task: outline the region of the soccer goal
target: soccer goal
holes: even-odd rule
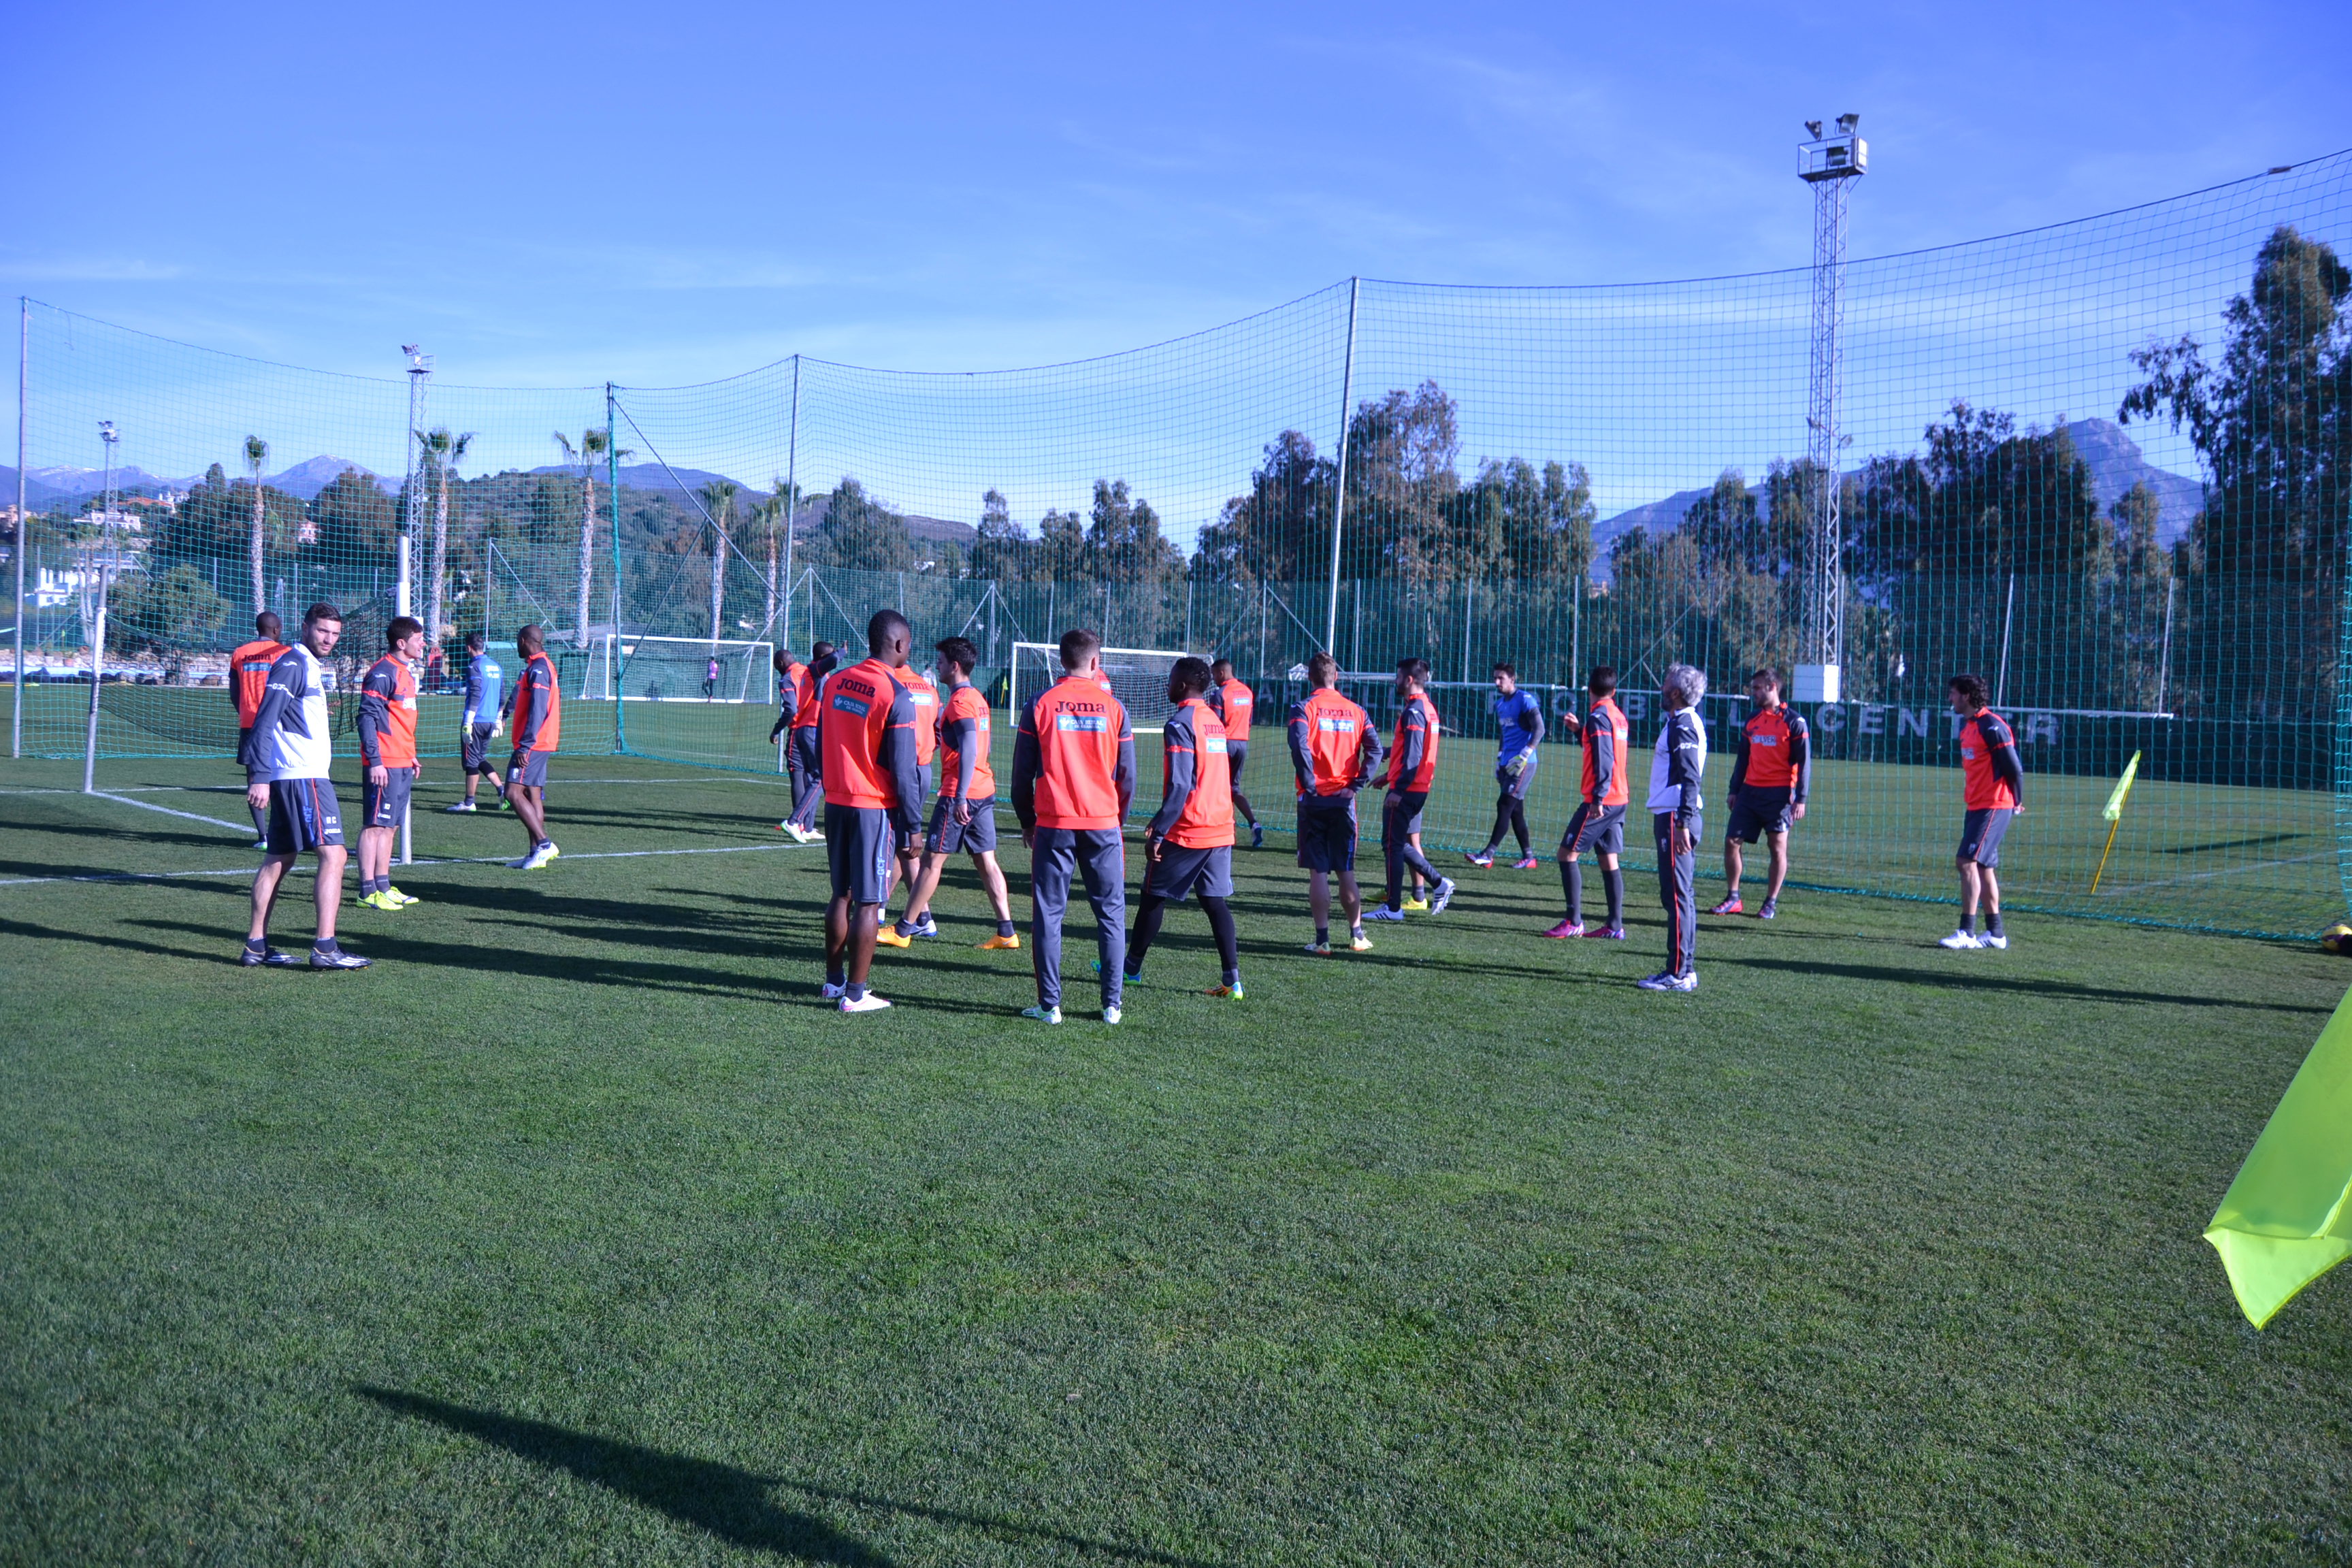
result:
[[[745,703],[768,703],[773,698],[772,643],[684,637],[640,637],[610,642],[605,657],[616,666],[613,689],[622,700]],[[604,670],[591,668],[585,687],[589,694],[602,691]]]
[[[1129,713],[1133,729],[1139,733],[1160,733],[1171,707],[1167,699],[1167,681],[1171,666],[1186,655],[1181,650],[1160,650],[1105,647],[1099,650],[1100,665],[1114,695]],[[1064,676],[1057,645],[1015,642],[1009,676],[1008,709],[1015,724],[1025,702]]]

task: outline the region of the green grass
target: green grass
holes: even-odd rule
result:
[[[1653,887],[1633,879],[1630,943],[1546,944],[1553,874],[1471,871],[1453,914],[1382,929],[1361,958],[1307,959],[1300,876],[1276,850],[1238,856],[1247,1004],[1213,1005],[1203,922],[1181,910],[1119,1027],[1026,1025],[1026,955],[975,952],[982,908],[966,873],[951,873],[940,941],[877,962],[891,1013],[843,1019],[815,1003],[822,862],[802,848],[596,860],[590,852],[775,846],[773,784],[584,757],[560,766],[552,817],[567,856],[545,875],[443,863],[402,873],[425,903],[397,917],[353,911],[345,941],[377,964],[343,976],[235,968],[248,856],[230,830],[70,794],[0,794],[0,1561],[29,1563],[2344,1563],[2352,1552],[2352,1279],[2330,1276],[2253,1332],[2198,1233],[2352,972],[2313,948],[2019,916],[2009,953],[1945,954],[1946,910],[1797,893],[1778,922],[1706,921],[1696,997],[1636,993],[1663,948]],[[514,854],[511,819],[418,815],[422,853]],[[111,764],[103,786],[230,785],[220,763]],[[234,824],[242,806],[224,787],[131,796]],[[0,788],[65,788],[78,767],[0,768]],[[211,873],[139,881],[17,881],[132,870]]]

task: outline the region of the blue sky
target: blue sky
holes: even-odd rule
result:
[[[330,369],[396,374],[396,344],[423,338],[449,379],[499,384],[698,382],[794,352],[901,369],[1032,364],[1133,346],[1263,309],[1348,276],[1491,283],[1629,282],[1801,264],[1809,211],[1791,165],[1802,118],[1860,110],[1874,166],[1854,205],[1857,256],[1949,242],[2174,194],[2352,143],[2339,81],[2352,6],[2297,4],[2100,6],[1230,5],[1165,7],[565,6],[25,7],[15,22],[10,219],[0,237],[0,282],[74,310],[210,345]]]

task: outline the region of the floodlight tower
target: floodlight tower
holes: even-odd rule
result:
[[[1843,661],[1843,594],[1838,467],[1840,446],[1838,420],[1842,364],[1843,286],[1849,184],[1867,172],[1867,146],[1856,132],[1858,113],[1839,115],[1833,134],[1824,136],[1821,121],[1805,121],[1811,140],[1800,146],[1800,177],[1813,186],[1814,206],[1808,456],[1819,489],[1810,499],[1801,583],[1803,596],[1801,659],[1793,673],[1798,701],[1838,702]]]
[[[407,425],[407,468],[404,512],[399,539],[396,577],[395,615],[412,616],[412,562],[415,549],[417,493],[421,479],[418,463],[420,433],[423,426],[425,386],[434,366],[434,356],[421,353],[419,344],[402,345],[402,353],[409,357],[409,416]]]

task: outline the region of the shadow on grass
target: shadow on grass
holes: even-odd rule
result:
[[[2035,996],[2122,1004],[2147,1004],[2326,1015],[2334,1009],[2325,1006],[2105,988],[2063,981],[2001,976],[1979,960],[1946,973],[1867,965],[1827,963],[1813,960],[1748,957],[1707,958],[1705,962],[1788,972],[1813,978],[1831,976],[1925,989],[1972,992],[2004,991]]]
[[[394,1413],[425,1420],[604,1488],[738,1546],[788,1554],[807,1563],[887,1566],[890,1558],[808,1513],[780,1507],[768,1495],[780,1489],[816,1498],[1029,1541],[1049,1542],[1103,1556],[1175,1568],[1213,1568],[1209,1564],[1167,1553],[1023,1524],[995,1516],[906,1503],[871,1494],[808,1485],[556,1426],[366,1384],[354,1384],[354,1392]]]
[[[117,936],[101,935],[58,927],[0,920],[0,936],[81,942],[101,947],[201,963],[236,963],[242,935],[221,929],[173,924],[173,929],[184,930],[209,938],[219,944],[214,951],[197,952]],[[168,922],[138,922],[162,925]]]

